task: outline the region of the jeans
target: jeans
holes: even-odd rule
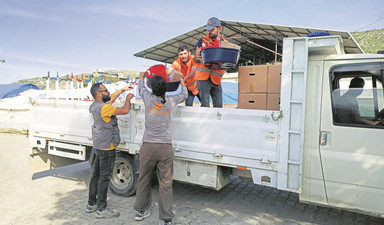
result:
[[[207,80],[198,80],[198,88],[200,97],[201,107],[209,107],[210,96],[211,96],[213,104],[213,108],[214,107],[222,108],[222,89],[221,85],[217,85],[213,83],[209,77]]]
[[[188,89],[188,96],[186,100],[185,101],[185,106],[193,106],[193,103],[195,96],[199,99],[200,103],[201,102],[199,94],[195,95]]]
[[[107,207],[107,194],[110,180],[111,180],[116,157],[116,149],[110,150],[104,150],[92,149],[95,153],[95,159],[94,168],[90,182],[89,189],[89,195],[88,204],[93,205],[97,204],[97,210],[102,211]]]
[[[162,143],[149,143],[143,142],[140,151],[139,159],[140,165],[139,172],[139,176],[136,193],[136,200],[133,208],[138,211],[145,211],[151,207],[152,199],[152,193],[151,182],[153,173],[156,167],[159,186],[159,219],[168,221],[173,219],[174,215],[172,211],[173,199],[173,190],[172,186],[173,180],[173,160],[174,156],[172,144]]]

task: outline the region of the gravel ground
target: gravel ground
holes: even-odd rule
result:
[[[140,222],[134,221],[134,214],[133,205],[136,197],[119,197],[112,193],[108,193],[108,202],[109,206],[119,211],[121,216],[115,219],[96,219],[93,213],[88,214],[83,211],[87,201],[88,187],[90,176],[90,168],[87,162],[80,163],[46,172],[31,174],[29,170],[29,155],[30,151],[28,137],[22,134],[14,134],[0,133],[0,145],[4,147],[0,152],[0,195],[2,202],[0,209],[2,213],[0,224],[36,224],[40,225],[51,224],[124,224],[142,225],[158,223],[158,185],[153,185],[153,193],[152,216]],[[174,212],[176,216],[174,220],[175,224],[192,225],[204,224],[221,225],[229,224],[248,225],[269,224],[296,225],[319,224],[323,225],[342,224],[375,225],[384,224],[384,220],[360,214],[299,203],[297,194],[278,190],[241,180],[236,177],[231,177],[231,183],[221,190],[217,191],[179,182],[174,182]]]

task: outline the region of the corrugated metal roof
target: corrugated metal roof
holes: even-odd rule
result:
[[[283,39],[287,37],[303,37],[310,33],[322,31],[327,32],[333,35],[338,35],[342,36],[344,49],[346,54],[357,53],[363,53],[363,51],[349,32],[310,28],[304,28],[252,23],[221,20],[223,36],[230,42],[241,46],[241,52],[239,62],[240,65],[250,62],[256,65],[259,64],[263,64],[275,61],[275,54],[256,45],[260,45],[273,51],[274,51],[277,45],[277,52],[281,54],[282,50]],[[198,39],[208,32],[204,30],[205,25],[171,39],[137,53],[133,56],[141,57],[165,63],[172,63],[177,57],[177,50],[180,45],[184,44],[188,45],[193,54],[195,50],[195,45]],[[281,56],[277,56],[277,61],[281,61]]]

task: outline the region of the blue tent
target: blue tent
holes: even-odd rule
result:
[[[19,83],[21,84],[0,84],[0,99],[13,97],[17,96],[21,93],[28,90],[33,89],[39,90],[40,89],[36,86],[32,84],[28,83],[23,83],[25,84]]]
[[[238,83],[230,82],[226,82],[222,81],[223,97],[223,104],[238,104]]]
[[[222,81],[221,84],[223,92],[222,91],[223,104],[238,104],[238,83],[232,82],[228,82]],[[194,99],[194,102],[199,102],[198,98],[196,96]],[[212,100],[210,97],[210,101],[212,104]]]

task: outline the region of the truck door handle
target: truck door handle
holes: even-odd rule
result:
[[[326,146],[328,143],[328,132],[321,131],[320,138],[320,146]]]

